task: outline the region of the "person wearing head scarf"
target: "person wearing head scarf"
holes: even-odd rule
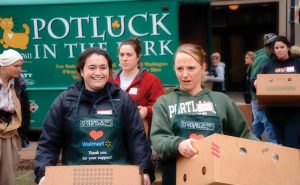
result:
[[[26,91],[25,79],[21,76],[21,72],[23,61],[23,57],[16,50],[8,49],[3,52],[0,56],[0,184],[11,185],[15,185],[15,176],[19,160],[19,151],[22,147],[22,143],[21,139],[26,138],[26,132],[29,128],[30,116],[29,104],[28,97]],[[24,142],[24,146],[30,144]]]

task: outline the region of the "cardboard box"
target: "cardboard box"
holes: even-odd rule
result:
[[[81,184],[88,185],[86,184],[93,185],[142,185],[142,177],[139,166],[129,165],[75,165],[73,166],[52,166],[46,167],[45,181],[45,185],[83,185]]]
[[[247,122],[247,125],[250,131],[252,130],[252,124],[253,120],[252,109],[251,104],[239,103],[237,103],[237,104],[244,116]]]
[[[286,106],[299,107],[300,105],[300,74],[258,74],[257,77],[257,85],[256,92],[257,96],[258,104],[261,107],[279,106],[283,106],[288,107]]]
[[[215,134],[196,142],[194,147],[198,149],[199,153],[191,159],[182,158],[177,161],[177,166],[176,177],[177,185],[300,185],[300,154],[299,150],[258,141],[255,141],[223,135]]]

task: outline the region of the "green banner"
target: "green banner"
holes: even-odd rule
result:
[[[35,92],[30,94],[31,102],[35,103],[34,107],[46,107],[53,101],[53,96],[46,97],[48,91],[59,90],[64,89],[78,79],[76,71],[76,64],[79,54],[85,49],[91,47],[98,47],[108,51],[114,62],[113,66],[114,70],[118,69],[119,65],[117,50],[119,43],[123,40],[134,36],[138,36],[142,44],[142,63],[145,68],[159,77],[162,81],[164,85],[176,85],[177,81],[173,69],[173,55],[179,43],[178,36],[178,6],[177,1],[167,0],[147,1],[110,2],[65,4],[4,6],[0,4],[0,52],[10,48],[18,50],[24,58],[23,70],[22,72],[26,79],[28,84],[28,90]],[[40,114],[35,122],[41,122],[42,117]],[[43,93],[43,97],[39,97],[38,92]],[[40,106],[46,101],[47,106]],[[39,108],[34,112],[39,115]],[[42,110],[43,114],[47,110]]]
[[[3,41],[0,50],[8,48],[14,48],[20,51],[24,58],[24,74],[29,83],[29,87],[66,87],[79,77],[76,76],[76,61],[80,53],[85,49],[91,47],[98,47],[107,50],[113,58],[114,64],[114,69],[118,68],[117,48],[119,42],[134,35],[139,37],[143,45],[142,60],[144,67],[159,77],[165,85],[175,85],[176,81],[172,68],[173,53],[178,45],[177,4],[171,1],[137,1],[135,2],[101,3],[52,5],[0,7],[1,27],[0,33]],[[5,27],[4,24],[15,25]]]

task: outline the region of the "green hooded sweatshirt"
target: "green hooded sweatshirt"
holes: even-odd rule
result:
[[[178,88],[171,93],[160,97],[152,108],[153,112],[152,124],[150,137],[152,142],[153,149],[155,150],[162,162],[174,159],[173,161],[180,156],[178,149],[179,143],[188,138],[183,138],[175,135],[172,131],[172,125],[177,109],[177,95],[180,95],[180,100],[178,114],[182,113],[195,115],[200,114],[210,116],[216,115],[217,112],[221,122],[223,134],[238,137],[246,138],[254,140],[258,140],[249,130],[245,119],[235,102],[223,93],[211,91],[205,88],[195,95],[194,96]],[[212,105],[213,102],[216,106],[203,106],[207,109],[199,109],[203,104],[208,105]],[[207,94],[210,93],[211,100]],[[165,168],[162,166],[163,172]],[[216,107],[217,111],[213,108]],[[169,178],[175,178],[174,176]],[[170,183],[175,181],[169,181]]]
[[[256,57],[252,65],[250,79],[251,82],[255,77],[255,80],[258,73],[259,73],[263,65],[264,65],[270,61],[271,59],[265,48],[263,48],[255,52]],[[252,98],[256,98],[256,93],[251,89],[251,96]]]

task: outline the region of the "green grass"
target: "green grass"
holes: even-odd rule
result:
[[[33,170],[20,170],[22,171],[17,171],[16,184],[17,185],[36,185],[36,183],[34,181],[35,176]]]

